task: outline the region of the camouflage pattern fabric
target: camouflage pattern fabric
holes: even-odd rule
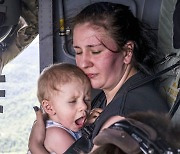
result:
[[[18,36],[19,37],[18,44],[19,42],[18,46],[20,47],[20,51],[21,50],[33,41],[36,36],[37,36],[38,32],[38,0],[30,0],[32,1],[26,0],[22,0],[22,15],[21,15],[24,19],[27,25],[28,26],[23,27],[19,29],[17,37]]]
[[[4,51],[0,53],[0,75],[1,73],[3,68],[7,63],[13,59],[29,45],[35,38],[38,34],[38,1],[36,0],[30,0],[32,1],[26,0],[22,0],[21,4],[22,8],[21,16],[20,16],[18,25],[17,26],[15,31],[11,37],[8,41],[8,47]]]
[[[32,1],[25,0],[21,0],[21,17],[19,18],[19,22],[12,35],[9,36],[9,38],[7,38],[6,42],[8,42],[8,47],[14,40],[14,38],[17,42],[17,45],[20,50],[24,49],[27,45],[31,43],[33,39],[37,36],[38,32],[38,1],[36,0],[30,0]]]

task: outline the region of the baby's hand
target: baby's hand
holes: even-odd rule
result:
[[[87,118],[86,124],[90,124],[94,123],[94,122],[103,110],[100,108],[93,108],[95,109],[91,110],[89,116]]]

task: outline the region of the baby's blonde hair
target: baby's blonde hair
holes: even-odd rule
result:
[[[47,67],[43,70],[38,80],[37,95],[39,102],[41,103],[44,99],[49,100],[52,95],[56,93],[54,92],[60,91],[61,86],[68,83],[72,82],[79,82],[83,84],[89,84],[90,88],[91,86],[90,81],[89,79],[83,71],[78,67],[72,64],[64,63],[60,63],[58,64],[54,64]]]

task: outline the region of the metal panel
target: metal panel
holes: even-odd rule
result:
[[[40,40],[39,38],[40,52],[40,71],[42,71],[48,65],[53,63],[53,23],[52,2],[53,4],[52,0],[39,0],[39,34]]]
[[[68,29],[69,25],[69,24],[68,20],[74,16],[78,13],[85,7],[90,4],[100,1],[101,0],[75,0],[77,1],[71,0],[54,0],[53,3],[54,21],[53,19],[54,25],[54,39],[53,37],[54,45],[53,51],[54,53],[54,63],[59,62],[63,62],[63,61],[71,63],[75,63],[73,56],[72,58],[73,53],[71,45],[69,43],[71,39],[71,36],[64,34],[66,35],[59,35],[60,29],[58,28],[62,26],[59,26],[60,21],[64,21],[65,25],[64,29]],[[103,0],[106,1],[120,3],[125,5],[130,6],[130,8],[135,16],[136,16],[137,12],[136,4],[135,0]]]

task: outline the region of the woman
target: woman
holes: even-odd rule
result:
[[[92,109],[97,108],[101,108],[103,111],[95,122],[95,127],[92,135],[92,139],[97,135],[104,122],[110,117],[116,115],[125,116],[131,113],[139,111],[146,111],[167,112],[169,108],[154,86],[154,81],[143,84],[141,84],[146,77],[154,73],[155,68],[155,64],[158,60],[158,55],[152,32],[149,31],[147,26],[134,17],[132,13],[127,6],[106,2],[98,2],[100,3],[95,3],[88,6],[79,13],[73,20],[73,45],[76,55],[76,63],[87,75],[90,79],[93,88],[98,89],[102,89],[102,92],[96,97],[92,103]],[[45,130],[39,122],[32,131],[29,144],[31,149],[35,154],[39,149],[39,153],[46,150],[43,147],[43,138],[41,134],[39,138],[33,139],[36,133],[38,133],[40,129]],[[36,129],[38,124],[41,128]],[[99,110],[94,114],[98,114]]]

